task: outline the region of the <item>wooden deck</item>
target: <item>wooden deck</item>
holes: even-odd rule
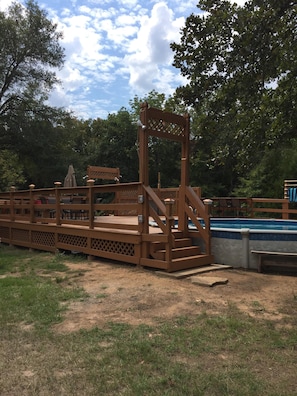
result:
[[[0,194],[0,237],[2,242],[12,245],[53,252],[60,251],[73,251],[80,252],[89,256],[101,257],[146,267],[159,268],[170,272],[209,264],[214,260],[209,252],[201,252],[193,246],[188,230],[174,230],[173,224],[177,217],[173,212],[176,201],[171,198],[165,205],[150,188],[145,188],[139,183],[132,184],[118,184],[107,186],[78,187],[74,189],[64,188],[20,191]],[[122,191],[124,196],[130,195],[130,201],[118,199],[108,203],[94,203],[98,194],[106,194],[107,190],[119,197]],[[55,197],[55,200],[47,200],[41,205],[36,197],[41,196]],[[148,207],[138,201],[138,195],[144,196]],[[116,215],[123,212],[135,213],[138,215]],[[157,226],[151,228],[149,220],[154,220]],[[87,198],[77,203],[79,195]],[[74,201],[69,201],[68,196],[76,196]],[[196,233],[199,238],[203,229]],[[168,194],[172,196],[172,190]],[[96,215],[100,213],[106,215]]]

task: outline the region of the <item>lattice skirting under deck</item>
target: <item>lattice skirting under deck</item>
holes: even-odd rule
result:
[[[99,238],[95,238],[91,236],[76,235],[58,232],[52,232],[40,230],[32,230],[21,228],[0,226],[0,237],[3,242],[18,246],[27,246],[36,249],[53,251],[62,248],[72,250],[80,251],[84,253],[95,255],[98,251],[98,257],[100,257],[100,253],[110,253],[118,257],[118,256],[135,257],[135,244],[132,242],[125,242]]]

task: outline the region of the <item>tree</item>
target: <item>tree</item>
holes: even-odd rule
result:
[[[182,33],[181,42],[171,44],[174,53],[174,65],[181,70],[182,75],[188,78],[188,84],[177,89],[177,95],[188,105],[195,109],[197,115],[196,132],[199,137],[199,143],[206,150],[204,160],[208,167],[207,177],[215,187],[216,174],[224,174],[225,193],[231,193],[243,177],[248,177],[251,170],[262,160],[264,151],[275,151],[276,156],[280,145],[287,147],[296,134],[297,128],[296,106],[297,92],[296,84],[297,44],[296,28],[297,22],[297,2],[285,0],[249,0],[242,8],[225,0],[201,0],[197,6],[205,13],[188,16]]]
[[[58,81],[54,69],[62,67],[64,60],[64,51],[59,43],[63,33],[57,32],[57,25],[48,20],[46,12],[40,9],[35,1],[29,0],[24,7],[16,2],[11,5],[7,13],[0,12],[0,138],[1,143],[7,145],[11,144],[10,135],[16,136],[25,121],[38,117],[52,117],[53,109],[45,105],[49,93]]]
[[[79,144],[84,147],[85,165],[91,165],[105,167],[119,167],[122,177],[121,182],[132,182],[138,180],[138,161],[136,144],[137,134],[137,126],[132,120],[130,113],[125,108],[121,108],[117,113],[108,115],[107,119],[101,119],[91,120],[85,125],[84,134],[80,137],[84,140]]]
[[[1,171],[0,186],[0,191],[7,191],[13,186],[17,187],[23,184],[25,181],[23,174],[23,167],[17,155],[9,150],[0,150],[0,167]]]

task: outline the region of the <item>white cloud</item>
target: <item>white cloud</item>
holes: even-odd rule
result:
[[[185,25],[185,18],[193,12],[198,12],[197,0],[116,0],[63,0],[60,4],[51,0],[38,0],[41,7],[47,10],[49,18],[58,24],[58,30],[63,31],[64,37],[61,43],[65,50],[66,59],[63,69],[56,73],[62,82],[62,86],[57,87],[50,97],[50,104],[73,110],[77,116],[84,118],[106,117],[108,113],[119,110],[121,106],[126,106],[133,95],[145,95],[154,88],[159,93],[172,94],[176,87],[184,83],[184,79],[180,76],[179,71],[172,67],[173,53],[170,48],[170,42],[179,41],[180,35],[180,29]],[[0,10],[6,9],[14,0],[0,0]],[[238,0],[238,4],[243,5],[244,1]],[[18,0],[23,4],[25,0]]]
[[[248,1],[246,0],[231,0],[231,3],[235,3],[239,6],[244,6],[244,4]]]
[[[13,0],[1,0],[0,6],[0,10],[3,11],[5,11],[13,2]]]
[[[176,75],[168,69],[171,65],[173,60],[173,54],[170,48],[170,43],[179,39],[180,29],[184,23],[184,18],[178,18],[174,19],[174,13],[165,2],[158,2],[153,7],[150,16],[146,16],[142,18],[140,27],[136,38],[132,40],[129,46],[128,53],[124,58],[130,74],[130,81],[131,91],[135,93],[137,92],[143,94],[153,89],[167,94],[172,92],[175,85]]]

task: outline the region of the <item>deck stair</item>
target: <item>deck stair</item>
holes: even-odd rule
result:
[[[186,237],[185,238],[181,232],[174,232],[175,241],[174,246],[172,249],[172,261],[170,264],[170,271],[178,271],[186,269],[199,267],[212,264],[214,261],[213,255],[208,255],[201,252],[201,248],[199,246],[193,245],[191,238]],[[164,242],[160,242],[156,241],[151,243],[150,248],[150,254],[152,258],[161,261],[166,261],[166,246]]]

